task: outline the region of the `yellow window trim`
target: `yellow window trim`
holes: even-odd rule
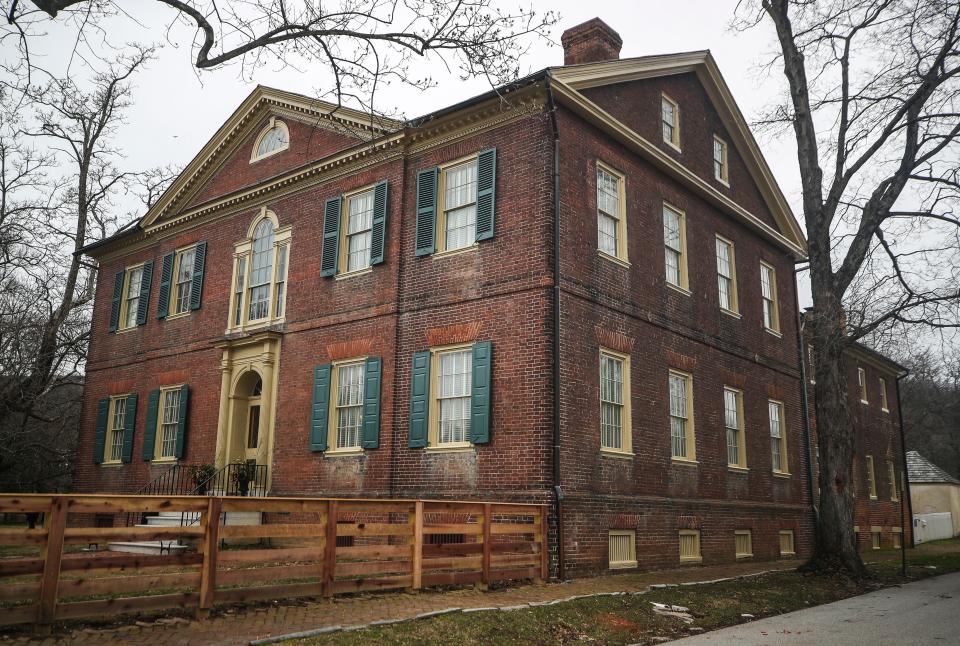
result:
[[[726,309],[721,306],[721,311],[735,316],[740,318],[736,265],[736,254],[735,245],[733,241],[719,234],[716,234],[716,239],[728,245],[729,250],[729,254],[731,289],[731,309]]]
[[[599,239],[597,249],[599,256],[625,266],[630,267],[628,250],[626,192],[626,177],[624,173],[598,159],[596,163],[598,171],[602,170],[618,179],[618,199],[619,209],[617,225],[617,240],[618,244],[617,255],[612,255],[599,249]],[[595,172],[595,185],[598,180]],[[599,213],[599,203],[596,209]],[[595,187],[598,192],[600,187]]]
[[[724,385],[723,390],[734,393],[736,401],[738,421],[738,463],[734,463],[726,462],[729,468],[736,469],[747,470],[745,431],[743,395],[743,390]],[[724,431],[726,431],[726,424],[724,419]]]
[[[328,434],[326,455],[356,455],[365,453],[362,447],[362,425],[360,433],[360,445],[355,447],[337,447],[338,431],[337,399],[340,375],[340,369],[345,366],[364,365],[368,357],[363,356],[335,361],[331,363],[330,391],[330,400],[328,404]],[[361,408],[363,403],[361,399]]]
[[[101,466],[118,466],[123,464],[122,458],[114,460],[109,458],[112,447],[113,421],[115,413],[116,403],[118,400],[127,398],[134,393],[129,392],[124,394],[110,395],[107,418],[106,436],[104,442],[104,452]]]
[[[437,191],[437,206],[435,238],[436,242],[434,255],[469,249],[472,245],[452,250],[447,250],[446,231],[445,185],[446,170],[471,162],[477,162],[480,151],[461,157],[438,166]]]
[[[869,497],[872,501],[877,499],[877,492],[874,460],[872,455],[866,455],[867,470],[869,489]]]
[[[167,321],[172,318],[177,318],[189,315],[192,311],[188,308],[183,312],[177,312],[179,301],[179,291],[177,283],[182,257],[184,253],[197,247],[196,243],[174,250],[174,260],[170,282],[171,297],[169,300]]]
[[[684,210],[664,200],[662,206],[663,210],[668,210],[678,216],[680,231],[680,259],[679,264],[680,280],[680,284],[677,285],[665,279],[666,283],[669,287],[678,288],[689,295],[690,293],[687,263],[686,215]],[[666,246],[666,240],[664,240],[664,246]]]
[[[679,553],[679,558],[680,562],[702,562],[701,534],[700,530],[693,530],[685,529],[678,531]],[[695,548],[693,552],[684,553],[683,549],[684,543],[680,538],[686,536],[694,536],[693,547]]]
[[[234,243],[233,265],[231,275],[228,317],[226,333],[244,332],[256,330],[285,322],[287,310],[286,302],[289,291],[289,276],[292,248],[292,225],[279,227],[279,221],[275,213],[264,206],[260,208],[260,213],[252,220],[245,239]],[[248,322],[248,298],[250,289],[249,278],[252,267],[252,250],[253,236],[257,226],[265,219],[270,219],[274,226],[274,250],[272,270],[273,274],[270,285],[268,317],[252,322]],[[275,316],[276,309],[275,304],[279,251],[284,245],[287,250],[286,273],[284,280],[286,287],[283,297],[283,313],[280,317]],[[240,295],[241,317],[240,324],[236,323],[235,316],[237,305],[236,286],[240,259],[245,260],[244,277],[244,289]]]
[[[894,462],[891,460],[887,460],[889,487],[890,485],[890,500],[893,501],[899,502],[899,493],[896,478],[896,472]]]
[[[615,569],[635,568],[638,564],[636,557],[636,535],[635,530],[616,530],[612,529],[608,531],[608,569]],[[614,538],[629,537],[628,559],[614,560],[613,561],[610,548]]]
[[[760,263],[761,267],[765,267],[770,270],[771,280],[772,318],[773,327],[767,327],[763,321],[764,329],[778,337],[782,337],[780,330],[779,307],[779,301],[777,283],[777,274],[776,269],[773,265],[761,260]]]
[[[788,446],[787,439],[787,426],[785,416],[785,406],[783,401],[772,399],[768,399],[768,436],[769,434],[769,405],[773,404],[779,407],[780,415],[780,429],[781,469],[772,469],[774,476],[790,477],[789,462],[787,451]]]
[[[857,368],[858,374],[858,384],[860,399],[861,404],[867,404],[869,403],[866,379],[866,373],[864,368],[859,367]]]
[[[685,434],[687,454],[685,457],[672,456],[672,434],[670,434],[671,442],[671,456],[673,461],[680,463],[688,463],[697,464],[695,434],[693,388],[693,375],[689,373],[673,369],[669,369],[669,375],[681,377],[685,379],[685,392],[687,407],[687,423],[685,426]],[[668,433],[670,432],[669,421],[669,380],[668,383]]]
[[[250,163],[257,162],[289,149],[290,143],[290,139],[289,130],[285,122],[272,116],[266,126],[259,133],[254,142],[251,152]],[[264,137],[277,125],[286,133],[286,144],[274,150],[258,156],[257,152]]]
[[[469,441],[443,443],[439,443],[439,404],[437,388],[437,380],[439,373],[439,356],[446,353],[465,350],[472,350],[474,342],[439,346],[430,348],[430,362],[429,405],[428,419],[429,421],[427,450],[433,452],[445,452],[468,451],[474,450],[474,445]]]
[[[719,136],[714,135],[713,140],[721,144],[721,174],[718,178],[714,172],[714,179],[729,188],[728,146],[727,142]],[[711,161],[715,163],[715,158],[711,155]]]
[[[600,446],[602,453],[618,456],[633,457],[632,444],[632,427],[631,380],[630,375],[631,369],[630,356],[601,346],[598,357],[598,371],[601,356],[605,355],[623,362],[623,413],[621,421],[621,449]],[[599,387],[598,389],[598,414],[602,414],[602,403],[599,398]],[[598,422],[603,418],[598,417]]]
[[[162,435],[163,421],[163,409],[164,399],[167,392],[181,389],[184,384],[183,383],[175,385],[165,386],[160,388],[160,393],[159,397],[154,439],[154,459],[150,462],[177,462],[176,456],[162,456],[162,451],[163,439]],[[181,400],[180,405],[183,405]]]
[[[678,102],[665,93],[661,91],[661,100],[665,101],[673,106],[673,139],[668,140],[664,138],[663,141],[681,153],[681,121],[680,110]],[[663,122],[662,115],[662,104],[661,106],[659,123],[662,137],[662,126]]]
[[[881,398],[881,408],[882,412],[889,413],[889,406],[887,388],[887,382],[885,378],[879,377],[880,388]]]
[[[739,559],[744,558],[749,558],[753,556],[752,545],[752,530],[748,529],[740,529],[734,531],[735,543],[735,557]],[[746,542],[749,544],[749,551],[745,552],[738,551],[737,538],[740,536],[746,536],[747,538]]]
[[[780,542],[780,556],[796,556],[795,539],[795,535],[793,530],[780,530],[778,534]],[[784,539],[788,541],[785,543]],[[789,549],[784,549],[786,547]]]
[[[352,191],[343,194],[341,202],[341,210],[339,228],[340,232],[338,244],[340,252],[337,259],[337,278],[345,278],[368,273],[372,267],[369,263],[365,266],[351,271],[347,271],[349,255],[347,246],[349,215],[349,204],[350,198],[366,193],[375,191],[376,184],[374,183]]]
[[[122,284],[119,318],[117,326],[117,331],[121,331],[133,329],[137,327],[136,323],[130,327],[126,325],[128,310],[127,294],[129,285],[130,276],[133,271],[146,265],[145,261],[137,264],[131,265],[124,268],[124,274]]]

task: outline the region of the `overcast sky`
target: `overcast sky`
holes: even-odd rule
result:
[[[118,23],[111,35],[112,42],[162,42],[156,60],[135,78],[134,104],[129,110],[118,141],[132,170],[170,164],[183,168],[258,83],[315,96],[324,90],[325,75],[287,68],[276,62],[244,75],[236,65],[203,72],[193,68],[190,46],[193,30],[178,27],[170,33],[179,46],[164,42],[165,30],[174,13],[170,8],[140,0],[130,8],[141,26],[128,19]],[[553,10],[562,14],[552,38],[557,44],[536,43],[520,67],[525,72],[563,63],[563,54],[559,42],[562,30],[597,16],[617,30],[623,39],[622,58],[703,49],[710,49],[744,114],[751,119],[777,99],[786,84],[778,68],[769,74],[760,70],[774,48],[772,33],[766,24],[747,32],[732,32],[729,27],[737,0],[610,0],[594,3],[566,0],[531,0],[537,11]],[[381,90],[379,110],[399,112],[409,117],[420,115],[488,90],[483,80],[463,82],[440,66],[423,64],[416,72],[433,75],[440,86],[423,92],[398,84]],[[792,133],[780,137],[758,136],[759,143],[790,204],[799,215],[799,181]],[[74,46],[70,39],[53,32],[34,46],[34,52],[47,55],[47,64],[55,72],[65,72],[67,56]]]

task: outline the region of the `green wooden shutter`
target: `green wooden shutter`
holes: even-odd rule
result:
[[[196,246],[195,250],[193,274],[191,287],[190,302],[190,310],[198,310],[201,306],[201,301],[203,285],[205,264],[205,258],[207,247],[207,242],[199,242]]]
[[[310,450],[316,452],[327,451],[327,437],[330,397],[331,375],[331,364],[324,364],[314,368],[313,400],[312,404],[310,434]]]
[[[371,233],[370,264],[374,265],[383,263],[386,238],[388,207],[388,181],[377,182],[374,192],[374,202]]]
[[[162,319],[167,317],[169,313],[169,302],[173,267],[174,263],[175,253],[171,252],[163,256],[162,260],[157,311],[157,318]]]
[[[100,464],[103,462],[105,446],[107,421],[110,402],[110,398],[102,398],[98,403],[93,450],[93,464]]]
[[[476,241],[493,238],[495,230],[495,199],[496,177],[496,148],[482,151],[478,156],[477,189],[476,224]]]
[[[429,397],[431,353],[427,351],[413,354],[413,367],[410,391],[411,395],[411,404],[409,438],[409,446],[413,448],[427,447],[428,441],[429,417]]]
[[[175,457],[179,459],[183,458],[185,452],[185,448],[187,431],[187,418],[189,407],[189,385],[182,385],[180,392],[180,398],[178,414],[178,421],[177,434],[175,446]]]
[[[340,232],[340,225],[342,202],[342,195],[326,200],[324,212],[323,234],[321,256],[321,270],[320,275],[324,277],[333,276],[337,273],[338,261],[338,251]]]
[[[161,392],[158,388],[149,392],[148,397],[148,403],[146,417],[146,424],[143,435],[142,456],[145,461],[153,460],[155,456],[155,445],[158,422],[159,401]]]
[[[128,464],[132,458],[134,434],[136,421],[136,414],[138,395],[134,393],[127,396],[124,423],[124,429],[122,445],[121,461]]]
[[[139,326],[145,324],[147,319],[151,289],[153,268],[153,261],[148,261],[143,265],[140,289],[140,293],[137,310],[136,324]]]
[[[362,447],[366,449],[377,449],[379,445],[380,409],[382,358],[372,357],[366,360],[364,389]]]
[[[116,332],[118,328],[124,279],[125,275],[125,271],[121,271],[116,273],[109,327],[109,332]]]
[[[437,190],[438,168],[433,168],[419,171],[417,175],[417,199],[416,226],[416,256],[422,256],[432,254],[435,250],[435,239],[437,196]]]
[[[474,343],[473,348],[472,384],[471,403],[471,441],[475,444],[489,443],[490,433],[491,378],[492,358],[492,342],[486,341]]]

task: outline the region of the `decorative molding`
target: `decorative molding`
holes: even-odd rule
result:
[[[427,342],[430,347],[434,347],[476,341],[479,337],[480,332],[482,328],[482,322],[476,321],[470,323],[453,325],[444,327],[428,329],[426,333]]]
[[[629,355],[633,350],[635,339],[621,333],[602,328],[600,325],[594,328],[596,338],[599,344],[606,348]]]

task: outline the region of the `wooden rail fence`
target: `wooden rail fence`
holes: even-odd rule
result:
[[[94,495],[0,495],[0,514],[43,513],[42,528],[0,527],[0,625],[32,623],[42,627],[58,620],[100,617],[178,608],[195,610],[202,617],[216,604],[377,590],[410,589],[439,585],[476,584],[525,579],[544,580],[548,571],[546,505],[457,501]],[[125,513],[179,512],[194,522],[180,526],[125,526]],[[109,542],[161,541],[186,546],[175,553],[133,554],[105,550]],[[258,512],[263,524],[231,524],[232,512]]]

